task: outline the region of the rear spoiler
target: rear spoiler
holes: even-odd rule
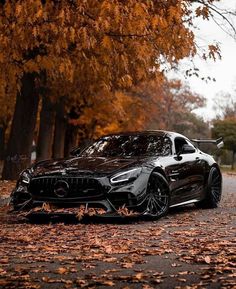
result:
[[[202,143],[209,143],[216,144],[217,148],[219,148],[219,149],[223,147],[224,146],[223,137],[221,137],[215,140],[209,139],[201,139],[203,140],[197,139],[191,139],[191,141],[198,144],[198,145]]]

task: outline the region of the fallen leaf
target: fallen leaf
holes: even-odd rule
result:
[[[61,267],[57,269],[57,272],[60,274],[64,274],[68,271],[67,270],[66,268]]]
[[[210,256],[206,256],[204,259],[204,261],[208,264],[212,263],[211,262],[211,260]]]

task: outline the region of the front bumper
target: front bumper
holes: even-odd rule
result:
[[[61,208],[77,207],[84,205],[87,207],[98,208],[102,208],[107,212],[114,212],[123,207],[133,210],[137,209],[142,203],[146,190],[149,174],[142,173],[136,180],[118,185],[111,185],[108,177],[96,178],[90,178],[89,181],[79,177],[49,176],[36,177],[31,180],[31,184],[27,185],[18,184],[11,196],[11,202],[15,210],[26,210],[44,205],[42,203],[48,203]],[[58,180],[68,181],[70,186],[70,190],[67,196],[61,197],[56,196],[53,190],[53,187]],[[92,182],[96,185],[94,187],[90,186]],[[34,186],[34,180],[37,186]]]

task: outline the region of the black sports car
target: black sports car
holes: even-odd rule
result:
[[[37,163],[21,173],[15,189],[12,193],[11,201],[15,209],[19,210],[30,207],[41,206],[44,202],[61,207],[76,207],[83,204],[94,208],[101,207],[108,212],[116,212],[121,206],[144,215],[159,217],[163,215],[172,207],[193,203],[200,207],[216,208],[221,198],[222,182],[222,176],[218,165],[211,156],[199,150],[191,141],[181,134],[165,131],[144,131],[142,132],[135,132],[115,134],[102,137],[82,151],[78,148],[72,151],[72,157],[66,159],[52,160],[47,160]],[[211,141],[220,145],[221,140]],[[196,139],[195,142],[204,142]]]

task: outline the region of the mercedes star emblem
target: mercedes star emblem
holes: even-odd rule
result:
[[[54,191],[55,195],[61,198],[66,197],[69,191],[69,185],[66,181],[62,180],[60,180],[56,182],[54,186]]]

